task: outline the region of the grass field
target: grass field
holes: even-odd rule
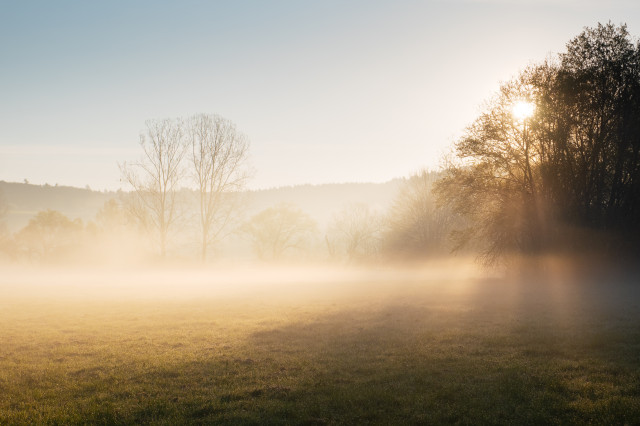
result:
[[[640,420],[640,299],[634,282],[598,280],[578,284],[557,276],[526,284],[477,272],[468,266],[449,265],[409,270],[269,270],[236,274],[211,270],[194,273],[167,270],[158,272],[54,271],[5,273],[0,280],[0,424],[408,424],[423,423],[470,424],[638,424]]]

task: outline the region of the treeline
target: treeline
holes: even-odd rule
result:
[[[31,263],[88,262],[92,263],[129,262],[142,259],[149,251],[148,243],[130,216],[116,199],[108,200],[96,215],[95,219],[86,223],[77,218],[73,220],[56,210],[49,209],[38,212],[23,228],[10,234],[2,225],[2,215],[0,215],[0,260],[7,262]]]
[[[436,190],[440,202],[465,219],[466,226],[460,227],[454,235],[457,246],[474,245],[486,263],[493,263],[512,254],[536,254],[561,251],[570,252],[592,251],[601,253],[638,255],[640,248],[640,45],[630,37],[625,26],[609,24],[586,29],[567,44],[567,51],[538,65],[530,66],[514,79],[504,84],[455,146],[453,160],[445,178],[437,183]]]
[[[352,203],[345,205],[334,213],[324,229],[319,229],[317,224],[309,214],[290,204],[283,204],[266,209],[250,218],[240,229],[249,239],[256,255],[263,259],[276,259],[288,256],[321,258],[344,262],[359,262],[375,260],[409,260],[448,255],[452,248],[447,238],[457,223],[457,216],[446,208],[439,208],[432,193],[433,184],[443,175],[436,172],[421,171],[404,180],[390,208],[382,211],[364,203]]]
[[[265,261],[308,260],[350,263],[383,259],[416,258],[447,255],[450,249],[446,239],[453,226],[452,216],[437,208],[430,189],[441,174],[423,171],[401,181],[399,191],[391,207],[383,210],[366,203],[349,203],[336,210],[326,223],[318,223],[313,212],[308,212],[291,203],[277,203],[246,217],[242,205],[242,194],[234,194],[241,208],[237,209],[215,243],[206,260],[225,259],[251,259]],[[157,230],[153,224],[146,223],[136,209],[135,192],[121,192],[119,197],[107,201],[94,218],[85,222],[79,219],[71,219],[56,210],[41,211],[32,218],[26,226],[12,234],[0,232],[0,255],[5,261],[39,263],[76,262],[92,263],[113,262],[133,262],[201,259],[201,245],[199,225],[199,195],[197,191],[181,189],[174,194],[174,210],[178,212],[171,231],[166,234],[164,257],[160,250]]]

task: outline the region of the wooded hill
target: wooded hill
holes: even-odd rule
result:
[[[364,203],[374,210],[387,211],[397,193],[404,179],[395,179],[385,183],[347,183],[312,185],[302,185],[250,191],[245,191],[244,215],[248,217],[266,208],[282,203],[290,203],[300,208],[316,220],[321,227],[325,225],[333,215],[346,205],[353,203]],[[31,218],[41,211],[49,209],[58,211],[71,219],[79,218],[85,223],[94,219],[96,214],[109,199],[117,199],[125,193],[121,191],[111,191],[103,192],[80,188],[64,186],[38,185],[0,181],[0,196],[4,198],[8,209],[5,219],[7,231],[14,232],[25,226]]]

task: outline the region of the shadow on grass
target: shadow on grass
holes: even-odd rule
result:
[[[627,284],[577,287],[566,285],[514,286],[494,279],[457,293],[408,293],[382,302],[357,304],[276,326],[265,325],[238,342],[207,351],[201,350],[185,360],[178,356],[170,358],[163,364],[134,361],[124,365],[78,370],[58,397],[66,406],[23,407],[30,417],[12,416],[14,422],[116,424],[425,424],[622,424],[635,423],[640,417],[640,320],[635,287]],[[189,348],[170,346],[178,355]]]
[[[483,290],[470,300],[468,295],[433,301],[402,298],[377,309],[345,310],[310,321],[254,332],[232,358],[220,358],[174,367],[195,382],[202,373],[216,378],[198,395],[204,405],[191,400],[174,406],[190,421],[230,423],[379,424],[422,423],[497,424],[551,424],[582,423],[615,424],[634,423],[640,416],[640,372],[636,366],[640,355],[640,323],[632,311],[634,304],[625,292],[634,290],[624,285],[600,294],[596,289],[570,290],[574,303],[562,312],[552,303],[543,303],[553,289],[517,290],[516,298],[496,282],[483,284]],[[140,413],[135,420],[149,419],[148,413]]]

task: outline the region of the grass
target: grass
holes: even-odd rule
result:
[[[276,279],[247,286],[237,282],[228,287],[201,277],[196,285],[189,285],[185,276],[174,275],[155,287],[151,278],[136,277],[147,291],[132,290],[133,283],[95,284],[90,277],[74,276],[71,284],[29,282],[19,274],[0,282],[0,424],[563,424],[638,424],[640,417],[640,299],[633,283],[593,283],[581,285],[553,281],[524,285],[500,279],[440,274],[422,270],[409,273],[382,273],[348,274],[307,281],[293,277],[283,284]]]

